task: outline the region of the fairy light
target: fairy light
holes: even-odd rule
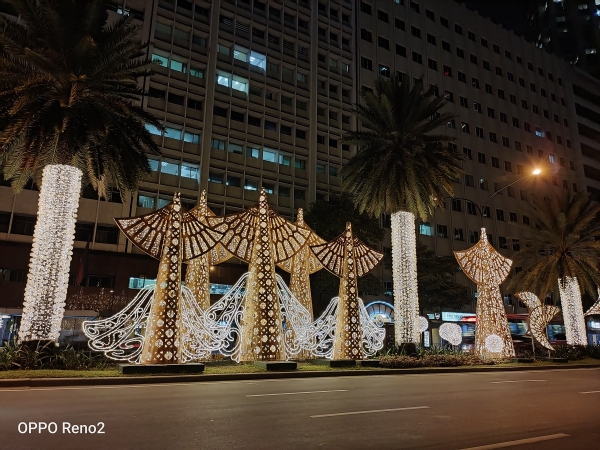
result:
[[[420,333],[422,333],[428,329],[429,325],[428,319],[422,316],[419,316],[419,329]]]
[[[598,288],[598,293],[599,297],[595,304],[585,313],[585,316],[592,315],[600,315],[600,288]]]
[[[443,323],[439,328],[439,333],[440,337],[448,342],[452,345],[460,345],[462,342],[462,329],[459,324],[451,323]]]
[[[77,168],[66,165],[49,165],[44,168],[38,207],[38,215],[34,232],[29,271],[25,290],[23,314],[19,331],[19,341],[39,340],[58,341],[64,314],[75,229],[75,225],[81,187],[82,172]]]
[[[586,328],[579,285],[576,277],[566,277],[563,279],[559,279],[558,283],[561,302],[567,342],[570,345],[587,345],[587,337]]]
[[[501,353],[504,347],[504,339],[496,334],[491,334],[486,337],[484,343],[485,341],[485,348],[491,353]]]
[[[475,354],[484,357],[511,357],[515,355],[514,349],[500,288],[500,284],[507,278],[513,261],[499,254],[488,241],[485,228],[482,228],[479,242],[467,250],[453,252],[462,270],[477,286],[478,297],[476,311],[475,344]],[[502,346],[486,346],[486,339],[492,335],[499,336],[503,342]],[[500,353],[493,352],[490,348],[500,348]]]
[[[529,311],[527,322],[529,331],[535,340],[547,349],[553,351],[554,349],[548,340],[546,333],[547,326],[555,315],[559,313],[560,309],[558,307],[551,305],[543,305],[538,297],[533,292],[520,292],[515,294],[527,307]]]
[[[414,214],[407,212],[396,212],[391,215],[392,264],[394,297],[395,331],[395,339],[397,344],[406,343],[417,343],[421,340],[418,322],[419,310],[417,279],[417,267],[415,221]]]

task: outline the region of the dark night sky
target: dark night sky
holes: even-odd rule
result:
[[[531,1],[525,0],[456,0],[460,3],[464,3],[469,8],[478,11],[480,15],[491,18],[494,22],[502,24],[504,28],[511,29],[518,35],[525,35],[527,30],[528,24],[527,14],[529,5],[531,5]]]

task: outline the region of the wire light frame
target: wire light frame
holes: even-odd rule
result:
[[[112,342],[119,341],[135,321],[131,317],[138,319],[147,317],[144,323],[145,333],[141,343],[140,357],[134,361],[143,364],[170,364],[183,362],[181,339],[188,331],[181,324],[181,300],[182,296],[181,275],[182,262],[201,256],[215,247],[221,235],[200,222],[195,216],[184,212],[177,192],[172,203],[153,213],[129,219],[115,219],[117,224],[128,238],[142,250],[160,261],[156,284],[151,296],[137,297],[125,310],[98,324],[88,323],[84,329],[90,340],[90,347],[94,349],[106,348],[105,353],[115,352],[119,355],[119,350],[111,346]]]
[[[302,306],[309,312],[311,323],[314,319],[314,317],[310,284],[310,274],[314,273],[322,269],[323,265],[315,256],[310,247],[311,246],[324,244],[326,241],[321,238],[309,227],[305,224],[303,214],[303,209],[299,207],[297,218],[294,224],[300,228],[304,228],[310,232],[305,245],[291,258],[279,264],[279,267],[290,274],[290,282],[289,289]],[[301,358],[310,358],[314,356],[307,351],[303,351],[299,356]]]
[[[580,290],[577,277],[566,277],[558,280],[559,289],[567,342],[570,345],[587,345],[587,335]]]
[[[547,327],[551,320],[560,312],[560,308],[553,305],[544,305],[534,293],[525,291],[527,292],[520,292],[515,294],[527,307],[529,311],[527,322],[529,332],[532,336],[540,345],[552,352],[554,349],[548,340],[547,333]]]
[[[363,327],[367,324],[361,324],[361,301],[359,303],[357,282],[358,278],[370,272],[383,258],[383,254],[374,251],[353,235],[351,225],[348,221],[345,232],[330,242],[310,247],[317,258],[325,268],[335,275],[340,278],[339,299],[337,306],[336,328],[332,355],[332,359],[349,359],[358,360],[364,358],[363,339]]]
[[[420,335],[418,319],[419,315],[418,287],[417,282],[417,265],[416,246],[415,215],[409,212],[395,212],[391,216],[392,264],[394,299],[395,331],[395,340],[397,344],[406,343],[420,343]]]
[[[200,308],[204,311],[210,307],[210,272],[211,266],[221,263],[227,260],[232,256],[221,243],[217,243],[210,251],[198,257],[188,261],[186,270],[185,283],[186,287],[190,289],[191,293],[196,299]],[[189,211],[189,214],[193,216],[208,227],[207,218],[216,216],[208,207],[207,202],[207,195],[206,191],[202,191],[198,204],[196,207]]]
[[[483,357],[498,358],[515,356],[514,348],[509,328],[501,293],[499,287],[509,274],[512,263],[511,259],[506,258],[496,251],[488,241],[485,228],[482,228],[479,242],[465,251],[454,251],[455,256],[462,270],[477,286],[478,294],[476,312],[475,343],[475,353]],[[492,335],[499,336],[504,345],[486,346],[486,339]]]
[[[462,329],[459,324],[453,323],[449,323],[447,322],[442,324],[439,328],[439,333],[440,337],[448,342],[452,345],[456,346],[462,344]]]
[[[240,361],[274,361],[286,359],[280,303],[275,274],[275,266],[293,257],[306,243],[310,232],[289,222],[277,214],[268,204],[266,191],[262,188],[258,204],[243,212],[222,217],[207,217],[208,224],[223,235],[221,242],[230,253],[249,264],[250,276],[246,286],[248,293],[244,296],[243,315],[240,321],[241,333]]]
[[[585,314],[585,316],[592,315],[600,315],[600,289],[599,287],[598,292],[599,298]]]
[[[38,214],[34,232],[29,271],[25,289],[23,313],[19,333],[19,341],[43,340],[58,341],[65,308],[70,264],[74,239],[75,225],[81,187],[82,172],[77,168],[66,165],[49,165],[44,168],[38,206]]]

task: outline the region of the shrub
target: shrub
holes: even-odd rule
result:
[[[570,361],[575,361],[580,360],[585,358],[589,355],[585,346],[559,345],[555,347],[553,357],[558,358],[566,358]]]
[[[456,353],[454,354],[426,354],[422,356],[412,357],[404,355],[396,356],[383,356],[380,360],[380,366],[390,368],[404,368],[427,367],[453,367],[462,366],[485,365],[491,365],[495,363],[493,360],[484,360],[475,355],[467,353]]]

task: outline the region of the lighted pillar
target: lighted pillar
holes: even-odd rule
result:
[[[420,342],[419,319],[419,308],[417,278],[417,268],[415,218],[411,212],[395,212],[391,217],[392,261],[394,301],[395,337],[396,344]]]
[[[580,290],[577,277],[565,277],[564,280],[560,279],[558,281],[563,317],[565,327],[567,344],[572,345],[587,345],[587,335]]]
[[[44,168],[38,207],[38,215],[34,232],[29,271],[25,290],[23,314],[19,331],[19,341],[41,340],[57,341],[59,337],[65,306],[77,211],[80,197],[82,172],[77,168],[66,165],[49,165]]]

